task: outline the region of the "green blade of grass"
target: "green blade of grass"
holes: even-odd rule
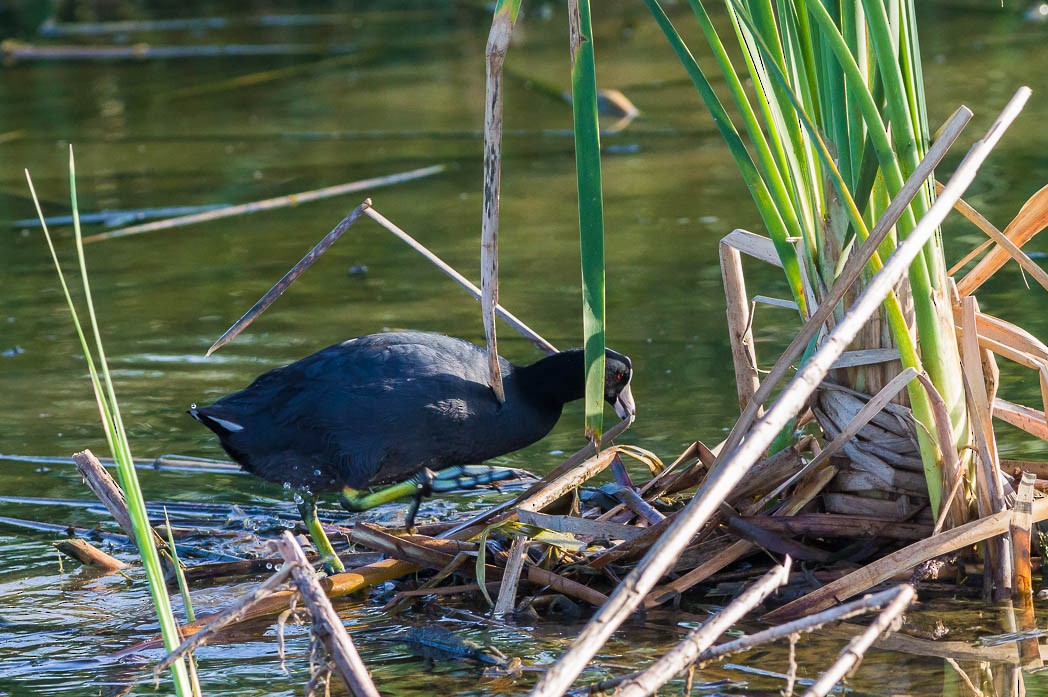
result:
[[[28,171],[26,177],[73,322],[75,330],[88,365],[91,381],[107,442],[114,460],[118,463],[118,475],[127,500],[136,540],[143,563],[151,596],[159,621],[165,647],[170,651],[180,644],[180,636],[167,593],[159,557],[147,516],[130,451],[117,406],[115,392],[102,349],[101,339],[90,293],[83,250],[75,181],[75,164],[71,148],[69,161],[70,195],[79,262],[94,341],[99,351],[97,365],[102,366],[99,371],[64,276]],[[192,697],[193,690],[185,662],[180,660],[172,665],[172,674],[176,694],[180,697]]]

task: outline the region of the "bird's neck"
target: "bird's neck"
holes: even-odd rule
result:
[[[582,349],[573,349],[550,355],[530,365],[516,369],[517,382],[521,390],[543,401],[561,405],[582,398],[585,390],[584,354]]]

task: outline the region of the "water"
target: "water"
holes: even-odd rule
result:
[[[480,209],[483,54],[489,15],[474,6],[408,4],[369,10],[337,2],[324,9],[350,18],[338,24],[139,34],[122,38],[147,42],[340,44],[355,48],[348,56],[32,63],[7,67],[0,76],[0,221],[32,217],[21,169],[29,167],[48,215],[67,215],[66,146],[76,146],[81,211],[244,202],[437,164],[449,165],[440,176],[371,192],[376,207],[464,273],[476,279]],[[388,328],[430,329],[482,342],[478,305],[408,248],[369,221],[362,221],[240,338],[205,361],[204,350],[360,199],[364,194],[92,245],[87,252],[95,300],[133,449],[142,458],[167,452],[222,457],[214,438],[182,412],[247,384],[257,374],[345,338]],[[601,86],[622,89],[644,114],[622,134],[605,137],[609,343],[634,359],[639,421],[624,440],[672,459],[695,438],[716,444],[736,416],[716,242],[735,226],[760,231],[759,221],[722,143],[654,24],[639,4],[615,3],[598,11],[596,42]],[[559,347],[579,345],[581,335],[574,169],[570,107],[529,84],[567,85],[567,44],[562,7],[535,4],[508,58],[501,236],[501,302]],[[112,654],[156,633],[143,585],[61,568],[47,537],[3,528],[0,542],[0,694],[97,694],[138,679],[130,694],[153,694],[145,663],[114,659]],[[1019,9],[992,4],[920,3],[931,121],[939,124],[962,102],[977,114],[942,173],[947,173],[1020,83],[1034,87],[1034,98],[965,197],[1001,227],[1048,177],[1045,25],[1024,23]],[[0,227],[0,392],[5,398],[0,454],[64,455],[85,448],[106,452],[81,357],[40,235],[32,228]],[[289,636],[287,675],[279,670],[272,629],[262,638],[200,652],[206,694],[297,694],[306,679],[308,644],[302,628]],[[442,665],[435,680],[401,645],[360,641],[384,694],[520,692],[534,677],[492,685],[459,667]],[[291,493],[245,476],[142,472],[143,489],[150,499],[287,506]],[[958,679],[941,658],[875,651],[851,685],[857,691],[883,695],[887,679],[898,692],[935,694]],[[1025,290],[1013,265],[979,292],[982,308],[1048,337],[1042,289]],[[84,498],[88,495],[70,465],[3,461],[0,494]],[[532,663],[550,662],[579,627],[543,623],[470,633]],[[582,444],[580,408],[575,405],[548,438],[500,463],[543,472]],[[603,666],[634,666],[665,646],[665,625],[651,621],[625,631],[597,661]],[[768,367],[797,326],[793,315],[761,307],[755,325],[761,366]],[[994,608],[951,605],[927,611],[947,618],[961,640],[1003,632]],[[702,674],[720,693],[772,694],[782,681],[720,666]],[[4,504],[1,515],[89,526],[106,517],[98,511]],[[350,630],[389,631],[398,625],[367,602],[341,605]],[[813,677],[844,642],[822,635],[803,644],[800,673]],[[1040,389],[1028,373],[1002,363],[1004,397],[1036,405]],[[981,234],[957,217],[943,229],[951,261],[982,240]],[[1002,456],[1045,458],[1048,446],[1002,426]],[[787,294],[775,272],[749,265],[750,293]],[[784,645],[732,660],[784,674]],[[522,363],[537,357],[529,343],[500,328],[501,352]],[[220,607],[240,588],[221,586],[195,593],[198,611]],[[237,3],[207,3],[184,12],[248,17]],[[72,263],[69,229],[58,227],[62,260]],[[166,18],[165,10],[134,5],[136,14]],[[1045,690],[1043,680],[1027,675],[1028,690]],[[1027,251],[1045,254],[1044,240],[1033,240]]]

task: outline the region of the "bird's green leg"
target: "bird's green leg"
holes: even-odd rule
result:
[[[302,498],[298,505],[301,516],[316,548],[321,557],[325,571],[330,574],[340,573],[345,570],[344,566],[334,550],[327,536],[322,527],[317,515],[316,497],[311,494],[302,494]]]

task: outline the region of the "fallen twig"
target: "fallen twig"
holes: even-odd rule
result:
[[[87,243],[129,236],[205,222],[236,216],[294,206],[331,197],[400,183],[438,174],[446,169],[446,165],[435,165],[429,167],[322,188],[248,203],[229,206],[197,214],[176,217],[85,237],[83,241]]]
[[[355,697],[378,697],[378,692],[350,637],[317,579],[316,573],[299,545],[289,531],[285,531],[281,538],[276,541],[277,548],[289,567],[292,580],[306,603],[313,618],[313,632],[321,639],[339,675]]]
[[[98,549],[82,538],[71,538],[73,539],[62,540],[52,543],[54,547],[64,554],[78,561],[83,565],[107,571],[115,571],[127,568],[127,564]]]

